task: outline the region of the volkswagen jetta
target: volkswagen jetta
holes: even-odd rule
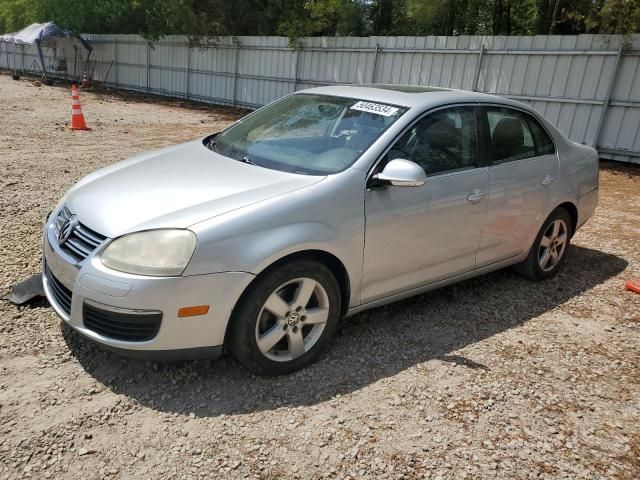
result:
[[[48,217],[44,230],[44,285],[47,298],[60,317],[78,332],[104,345],[131,354],[160,359],[212,357],[226,347],[246,368],[258,374],[286,374],[314,360],[330,341],[341,317],[511,265],[531,280],[549,279],[561,268],[572,235],[594,213],[598,192],[598,158],[595,149],[570,141],[538,113],[526,105],[500,97],[456,90],[388,85],[317,87],[292,94],[256,111],[218,133],[196,141],[139,155],[91,174],[72,187]]]

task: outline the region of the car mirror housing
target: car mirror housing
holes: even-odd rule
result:
[[[398,158],[388,162],[383,171],[373,176],[373,178],[379,181],[387,183],[393,186],[406,187],[416,187],[424,185],[427,179],[426,173],[422,167],[416,163],[409,160]]]

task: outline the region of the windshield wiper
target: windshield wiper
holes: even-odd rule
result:
[[[218,152],[216,148],[216,142],[215,137],[209,140],[206,144],[206,147],[213,151],[237,160],[243,163],[254,165],[258,166],[258,164],[251,160],[248,156],[244,155],[238,158],[234,153],[238,154],[237,150],[234,152],[235,149],[231,148],[230,151],[225,152],[223,147],[223,152]]]

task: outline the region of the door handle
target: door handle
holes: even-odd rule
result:
[[[472,193],[467,196],[467,200],[472,203],[475,204],[479,202],[486,196],[486,192],[483,192],[479,190],[474,190]]]
[[[555,180],[555,177],[554,177],[550,175],[546,175],[541,181],[542,185],[544,186],[548,186],[552,184]]]

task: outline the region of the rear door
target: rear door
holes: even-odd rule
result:
[[[484,139],[487,146],[487,161],[489,180],[489,191],[487,215],[477,256],[478,267],[517,256],[530,246],[531,240],[552,208],[551,201],[551,187],[555,182],[559,173],[559,163],[552,140],[541,124],[529,113],[516,109],[497,106],[482,106],[481,117],[484,128]]]

